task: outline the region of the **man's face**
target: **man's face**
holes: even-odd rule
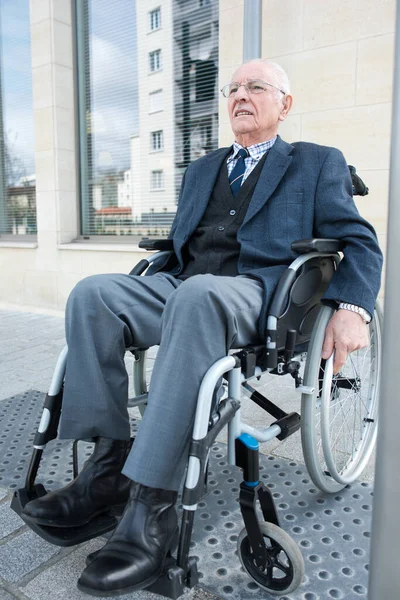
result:
[[[236,141],[245,147],[271,139],[277,134],[279,123],[285,119],[291,105],[291,96],[285,96],[273,88],[267,86],[267,90],[257,94],[248,93],[242,85],[237,92],[228,97],[228,110],[232,129],[235,135]],[[241,66],[233,75],[231,82],[243,84],[253,80],[262,80],[278,87],[274,75],[274,71],[267,65],[257,62],[251,62]]]

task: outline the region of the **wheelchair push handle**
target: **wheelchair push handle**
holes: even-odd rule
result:
[[[353,165],[348,165],[349,170],[351,175],[353,191],[353,196],[357,195],[362,196],[368,195],[369,189],[360,177],[360,176],[356,174],[356,169]]]

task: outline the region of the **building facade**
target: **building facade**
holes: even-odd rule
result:
[[[191,161],[219,146],[233,143],[226,109],[226,100],[218,92],[242,60],[244,0],[141,0],[112,3],[101,0],[30,0],[0,1],[0,263],[2,271],[0,303],[62,310],[73,286],[86,275],[105,272],[128,272],[143,255],[136,243],[142,235],[166,235],[174,216],[182,173]],[[313,0],[278,2],[264,0],[262,19],[262,55],[283,65],[290,77],[295,101],[292,113],[282,127],[281,136],[289,142],[302,139],[341,148],[349,164],[354,164],[370,189],[370,195],[357,201],[360,212],[375,225],[383,249],[386,244],[386,234],[395,4],[392,0],[350,0],[326,4]]]

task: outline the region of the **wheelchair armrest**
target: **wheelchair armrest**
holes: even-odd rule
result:
[[[311,252],[335,253],[343,250],[344,243],[340,240],[332,239],[315,238],[311,239],[296,240],[291,246],[292,250],[300,254]]]
[[[138,245],[139,247],[148,251],[169,251],[173,250],[173,240],[166,238],[157,239],[143,238]]]
[[[150,266],[154,267],[163,266],[166,262],[168,258],[174,254],[173,251],[167,250],[162,251],[158,251],[147,259],[140,260],[130,272],[129,275],[140,275],[144,273]]]

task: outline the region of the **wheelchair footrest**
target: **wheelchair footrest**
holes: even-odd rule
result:
[[[187,565],[186,576],[183,569],[177,565],[174,558],[170,557],[163,574],[156,582],[146,589],[146,591],[152,592],[175,600],[185,593],[185,588],[193,588],[199,581],[197,566],[197,560],[193,557],[189,557]]]
[[[23,510],[26,503],[35,498],[45,495],[46,489],[40,484],[36,484],[32,494],[28,495],[27,490],[23,488],[15,491],[11,504],[11,508],[15,511],[34,532],[48,542],[61,547],[72,546],[102,535],[114,529],[117,525],[118,521],[116,517],[109,514],[96,517],[87,524],[79,527],[68,528],[52,527],[37,524],[33,519],[27,517],[23,514]]]

